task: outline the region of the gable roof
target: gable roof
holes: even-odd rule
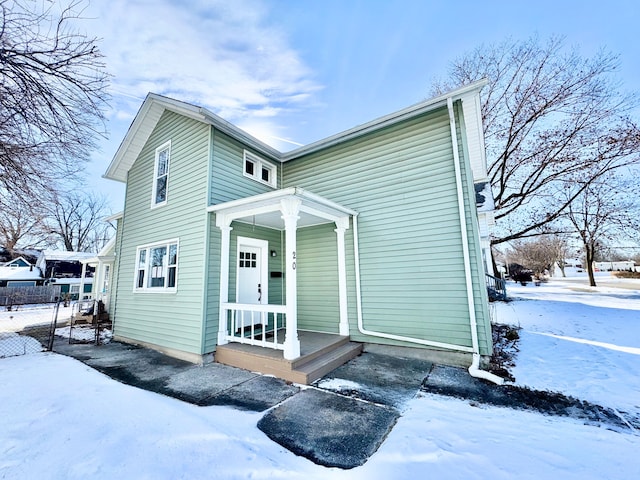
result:
[[[8,262],[1,266],[9,267],[13,266],[14,268],[17,267],[29,267],[33,264],[27,260],[22,256],[20,256]]]
[[[483,79],[400,110],[302,147],[283,153],[268,145],[203,107],[198,106],[153,93],[148,94],[134,119],[103,177],[126,183],[127,173],[137,158],[165,110],[172,111],[201,122],[206,123],[240,141],[265,156],[273,160],[284,162],[357,138],[361,136],[436,109],[445,106],[450,97],[453,101],[478,93],[489,81]]]

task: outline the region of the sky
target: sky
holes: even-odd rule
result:
[[[169,479],[181,478],[358,479],[560,479],[567,480],[636,479],[640,477],[640,431],[593,424],[577,419],[547,415],[425,393],[408,400],[401,408],[401,417],[378,449],[363,466],[348,470],[321,467],[271,441],[256,425],[265,412],[247,412],[224,406],[200,407],[118,382],[69,357],[24,347],[29,354],[2,358],[5,347],[16,338],[6,331],[13,324],[19,331],[26,322],[38,322],[38,310],[25,308],[17,312],[0,311],[0,478],[41,478],[87,479],[140,478]],[[640,280],[616,281],[605,272],[599,275],[600,287],[588,288],[585,276],[553,280],[541,286],[508,284],[512,302],[492,304],[495,321],[521,327],[515,368],[511,369],[517,385],[560,393],[616,410],[627,419],[640,418]],[[50,307],[40,319],[50,322]],[[356,391],[367,386],[350,384]]]
[[[429,98],[432,80],[445,77],[452,61],[484,43],[491,44],[511,38],[518,41],[536,34],[542,39],[561,34],[587,58],[603,48],[620,56],[619,78],[625,90],[640,90],[640,44],[633,35],[640,20],[640,7],[635,0],[586,1],[542,0],[535,2],[446,0],[232,0],[93,0],[83,13],[82,28],[99,39],[111,80],[112,105],[107,113],[109,138],[102,140],[87,169],[90,184],[108,196],[114,213],[123,209],[124,185],[102,177],[148,91],[203,106],[282,151],[313,142]]]

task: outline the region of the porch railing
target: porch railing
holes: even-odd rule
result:
[[[253,345],[280,350],[284,350],[284,336],[278,339],[278,330],[286,328],[286,305],[266,305],[252,304],[222,303],[224,313],[223,317],[226,321],[226,341]]]
[[[490,301],[497,301],[495,300],[506,301],[507,297],[506,280],[487,274],[486,275],[486,281],[487,289]]]

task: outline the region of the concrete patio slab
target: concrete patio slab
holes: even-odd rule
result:
[[[304,457],[320,465],[348,469],[364,464],[371,455],[378,449],[395,424],[400,415],[396,410],[386,407],[328,392],[311,388],[302,391],[268,412],[258,423],[258,428],[274,441],[296,454]]]
[[[412,399],[419,391],[423,380],[432,368],[432,363],[423,359],[396,357],[374,353],[365,353],[336,369],[313,384],[318,388],[384,405],[402,410],[408,401]]]

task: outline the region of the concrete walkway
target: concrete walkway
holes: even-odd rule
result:
[[[216,363],[200,366],[169,357],[153,350],[115,342],[100,346],[89,344],[69,345],[66,339],[57,339],[53,351],[73,357],[121,382],[182,400],[200,406],[224,405],[239,409],[265,413],[257,425],[264,434],[287,449],[320,465],[348,469],[364,464],[383,442],[408,404],[418,393],[454,396],[468,401],[504,407],[534,410],[547,415],[568,416],[609,428],[630,431],[640,430],[640,418],[551,392],[543,392],[511,385],[497,386],[470,376],[465,369],[432,364],[423,360],[366,352],[305,388],[279,379]]]
[[[98,346],[91,344],[68,344],[67,339],[58,339],[53,346],[55,352],[73,357],[120,382],[179,399],[200,406],[225,405],[240,409],[266,413],[258,423],[258,428],[270,438],[291,451],[321,465],[348,469],[364,464],[383,442],[400,416],[403,406],[420,391],[423,380],[432,367],[431,363],[421,360],[400,358],[370,353],[365,353],[306,388],[275,378],[215,363],[199,366],[164,355],[154,350],[116,342]]]

